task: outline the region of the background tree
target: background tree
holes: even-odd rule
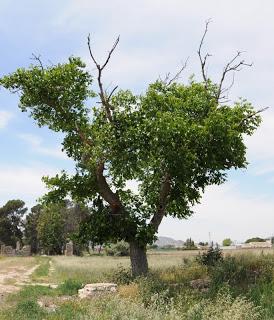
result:
[[[265,239],[263,239],[259,237],[252,237],[254,238],[247,239],[245,242],[245,243],[256,242],[265,242]]]
[[[197,248],[194,242],[191,238],[189,238],[185,241],[185,245],[184,243],[186,249],[190,250],[197,249]]]
[[[78,236],[81,224],[89,215],[88,209],[78,204],[74,204],[73,202],[67,200],[59,203],[49,203],[43,206],[39,205],[34,208],[35,212],[27,216],[27,221],[25,231],[27,240],[42,249],[49,254],[61,254],[66,244],[69,240],[73,240],[74,244],[74,253],[79,255],[84,247],[82,246],[87,246],[88,242]]]
[[[25,220],[24,223],[24,242],[29,245],[31,246],[31,252],[35,254],[37,254],[39,251],[38,230],[38,224],[39,218],[42,210],[42,206],[43,205],[39,204],[31,208],[31,212],[27,215]]]
[[[198,203],[206,186],[223,183],[226,179],[226,171],[232,168],[246,168],[246,149],[243,139],[243,135],[251,135],[260,123],[259,115],[247,101],[242,100],[234,104],[222,103],[226,90],[224,86],[226,76],[246,64],[243,60],[238,61],[239,53],[225,66],[220,82],[215,84],[206,75],[208,53],[203,58],[201,51],[207,27],[198,51],[201,62],[203,81],[198,83],[192,79],[188,84],[176,83],[179,73],[174,77],[152,83],[143,95],[135,95],[128,90],[115,93],[116,87],[110,92],[105,91],[102,82],[102,75],[118,43],[117,39],[104,62],[100,64],[95,58],[88,38],[88,45],[91,58],[96,67],[100,102],[90,110],[85,102],[96,94],[91,90],[92,76],[80,58],[70,58],[67,63],[48,66],[43,65],[38,57],[38,65],[31,65],[29,69],[20,68],[14,73],[1,78],[0,84],[11,91],[20,94],[20,107],[22,111],[29,111],[32,118],[36,120],[39,126],[47,126],[52,130],[64,133],[63,150],[75,161],[76,175],[70,176],[64,172],[52,178],[43,179],[50,190],[48,197],[49,201],[63,199],[69,194],[74,201],[88,203],[99,198],[103,202],[102,216],[96,215],[97,223],[91,225],[94,237],[113,241],[124,240],[130,244],[130,256],[133,275],[145,274],[148,269],[146,253],[146,245],[154,240],[163,217],[168,215],[182,219],[191,216],[193,204]],[[135,194],[125,186],[128,180],[136,180],[139,185],[139,193]]]
[[[15,247],[17,241],[22,241],[22,221],[23,217],[27,210],[25,203],[21,200],[9,200],[4,206],[0,208],[0,242],[6,245],[10,245]]]
[[[227,239],[224,239],[222,243],[224,247],[225,246],[230,246],[232,244],[232,240],[229,238],[225,238]]]
[[[64,217],[62,213],[62,206],[57,204],[49,204],[51,205],[44,206],[39,217],[38,221],[37,230],[37,234],[39,242],[39,246],[43,249],[45,253],[50,255],[57,254],[62,254],[65,242],[64,225]]]

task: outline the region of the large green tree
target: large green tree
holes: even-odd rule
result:
[[[39,218],[42,210],[42,206],[43,205],[39,204],[31,208],[31,212],[26,216],[24,223],[24,242],[29,245],[31,246],[31,252],[35,254],[39,252],[39,248],[38,233],[37,228],[38,230],[38,224]]]
[[[17,241],[22,241],[22,223],[23,217],[27,210],[25,203],[21,200],[9,200],[4,206],[0,207],[0,242],[6,245],[10,245],[15,247]]]
[[[88,219],[89,215],[89,209],[78,204],[75,204],[67,200],[59,203],[48,203],[43,205],[38,205],[33,208],[31,213],[27,217],[25,225],[25,234],[26,242],[32,245],[33,252],[44,250],[47,254],[61,254],[66,244],[69,240],[73,240],[74,244],[74,252],[80,255],[83,245],[87,246],[88,240],[85,241],[84,237],[80,237],[79,234],[81,223]]]
[[[45,253],[50,255],[57,254],[62,254],[63,249],[65,242],[64,224],[65,222],[64,216],[62,211],[64,207],[60,204],[50,204],[43,207],[39,216],[37,226],[37,236],[39,243],[39,247],[44,250]]]
[[[21,68],[11,74],[1,78],[0,84],[11,91],[20,93],[20,107],[22,111],[27,111],[39,126],[48,126],[51,130],[64,133],[63,148],[68,156],[75,161],[76,174],[71,176],[64,172],[53,177],[44,179],[50,190],[48,198],[57,200],[70,195],[74,200],[90,202],[96,200],[101,201],[102,205],[91,221],[91,235],[99,241],[108,240],[124,240],[129,242],[132,271],[134,275],[146,273],[148,268],[145,246],[153,241],[164,216],[170,216],[182,219],[188,217],[193,213],[192,208],[200,199],[205,188],[210,185],[223,183],[226,179],[226,173],[230,168],[246,168],[246,148],[243,139],[244,135],[251,135],[260,123],[260,117],[250,104],[243,99],[231,105],[222,99],[226,90],[224,85],[227,74],[246,64],[243,60],[236,63],[239,53],[226,65],[219,84],[209,80],[205,71],[208,55],[202,56],[201,51],[206,31],[199,46],[199,56],[201,61],[203,80],[199,82],[192,80],[186,84],[178,83],[178,77],[157,81],[149,85],[145,93],[137,95],[128,90],[112,91],[108,92],[103,88],[102,75],[119,40],[115,42],[104,63],[100,64],[96,61],[88,41],[91,58],[97,69],[97,80],[100,103],[90,108],[90,98],[97,96],[91,88],[93,78],[80,58],[70,57],[67,63],[45,66],[40,63],[31,66],[27,69]],[[135,180],[139,187],[138,194],[132,192],[125,183],[130,180]]]

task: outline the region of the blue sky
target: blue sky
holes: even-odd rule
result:
[[[197,54],[197,48],[204,29],[204,23],[208,18],[212,19],[205,48],[212,55],[208,71],[213,79],[218,80],[224,64],[237,50],[246,51],[245,60],[255,63],[252,68],[245,69],[236,74],[235,83],[229,95],[232,101],[241,96],[247,98],[256,108],[270,107],[263,115],[263,123],[255,135],[247,139],[249,165],[247,169],[229,173],[228,182],[222,186],[208,188],[200,205],[195,207],[196,214],[187,221],[179,221],[172,219],[166,219],[160,229],[160,234],[183,240],[190,236],[197,240],[207,240],[209,231],[213,239],[219,241],[226,237],[240,241],[252,236],[269,236],[274,234],[274,89],[274,40],[273,1],[263,0],[221,1],[215,0],[203,1],[157,0],[68,1],[29,1],[12,1],[0,0],[0,27],[1,45],[0,76],[30,64],[32,53],[41,55],[43,61],[56,63],[65,60],[71,55],[80,56],[86,61],[90,70],[94,71],[87,50],[87,35],[91,32],[93,48],[99,60],[103,58],[119,33],[122,39],[103,79],[106,86],[116,85],[124,89],[128,88],[138,93],[144,91],[148,83],[169,72],[175,73],[183,62],[189,57],[188,65],[180,81],[187,81],[189,76],[194,73],[197,79],[201,78]],[[63,169],[72,170],[73,164],[61,151],[60,143],[62,137],[45,128],[39,129],[32,119],[17,109],[18,97],[0,89],[0,205],[13,198],[22,198],[30,207],[45,190],[40,178],[44,175],[51,175]]]

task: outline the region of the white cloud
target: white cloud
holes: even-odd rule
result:
[[[43,146],[43,140],[38,136],[31,134],[19,134],[18,137],[28,144],[33,151],[41,154],[57,158],[63,159],[67,159],[67,157],[65,153],[63,152],[62,151],[60,147],[47,147]]]
[[[43,195],[46,191],[45,186],[41,180],[42,177],[46,175],[53,175],[58,172],[53,168],[49,168],[44,165],[20,166],[0,165],[0,206],[4,204],[7,201],[13,199],[21,199],[28,204],[33,205],[35,200]]]
[[[13,115],[12,114],[11,112],[5,111],[1,111],[0,109],[0,129],[1,129],[5,128],[8,124]]]

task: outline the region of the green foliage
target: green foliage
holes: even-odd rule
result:
[[[30,320],[35,320],[38,318],[42,318],[46,313],[37,303],[37,302],[30,300],[27,301],[19,302],[16,308],[14,313],[15,319]]]
[[[111,273],[111,276],[110,276],[113,282],[119,284],[128,284],[133,281],[133,277],[131,272],[130,269],[128,269],[124,267],[121,265],[120,265],[116,268],[118,269]]]
[[[129,256],[129,245],[127,242],[123,241],[119,241],[119,242],[112,244],[106,247],[105,250],[106,254],[110,256]]]
[[[189,250],[193,250],[197,249],[197,247],[194,242],[190,237],[189,239],[187,239],[184,245],[185,245],[185,249]]]
[[[254,238],[247,239],[245,242],[245,243],[256,242],[265,242],[265,239],[264,239],[257,237],[252,237]]]
[[[214,266],[218,263],[223,261],[223,256],[222,252],[218,246],[214,248],[211,246],[208,250],[200,255],[200,253],[197,257],[196,260],[200,263],[207,266]]]
[[[31,208],[31,212],[27,215],[24,224],[24,242],[29,245],[31,246],[31,252],[35,254],[38,253],[39,249],[38,232],[37,230],[39,217],[42,209],[42,205],[39,204]]]
[[[55,204],[50,204],[52,205],[45,206],[40,214],[37,228],[38,234],[38,238],[42,248],[44,249],[46,254],[61,254],[65,242],[64,227],[64,218],[61,212],[62,206]]]
[[[41,208],[38,216],[33,227],[36,231],[40,249],[43,249],[46,253],[55,254],[60,254],[68,240],[73,240],[74,244],[74,250],[76,254],[80,255],[84,244],[87,245],[87,240],[85,243],[83,239],[79,240],[79,232],[81,223],[90,216],[87,208],[78,204],[72,203],[66,200],[65,202],[44,204]],[[27,218],[30,216],[29,221],[32,217],[31,213]]]
[[[240,296],[234,299],[231,294],[226,292],[221,291],[213,301],[203,300],[195,305],[188,311],[186,319],[195,320],[253,320],[261,320],[261,310],[252,303],[245,298]]]
[[[226,170],[246,167],[246,149],[243,138],[246,134],[251,135],[258,126],[261,120],[248,101],[242,100],[233,105],[219,104],[216,100],[217,85],[210,81],[199,83],[192,80],[187,84],[175,83],[168,85],[160,80],[152,83],[143,95],[135,95],[129,91],[120,91],[112,96],[109,102],[111,106],[112,120],[108,120],[106,107],[98,104],[91,111],[85,106],[87,99],[95,95],[90,88],[92,77],[85,69],[84,63],[78,58],[72,57],[67,63],[46,67],[31,65],[28,69],[20,68],[15,73],[0,78],[0,84],[11,91],[20,93],[20,107],[22,111],[29,111],[31,117],[36,120],[39,126],[47,126],[51,129],[64,134],[63,149],[76,163],[76,175],[70,176],[64,172],[51,178],[43,178],[49,190],[46,200],[57,201],[69,195],[75,201],[85,203],[96,200],[100,196],[108,202],[98,180],[98,165],[104,162],[104,170],[108,173],[107,182],[109,187],[115,189],[122,204],[119,215],[115,215],[108,205],[94,213],[83,229],[86,235],[91,235],[93,243],[100,243],[119,240],[136,241],[142,246],[153,242],[157,228],[149,223],[157,210],[159,203],[159,191],[165,176],[170,177],[170,189],[167,196],[164,214],[179,218],[187,218],[193,213],[192,209],[194,204],[198,203],[206,186],[223,183],[226,179]],[[139,195],[134,194],[125,187],[127,180],[137,180],[139,184]],[[42,240],[53,245],[53,238]],[[55,223],[52,228],[60,228]]]
[[[17,240],[22,241],[22,233],[21,229],[23,216],[27,210],[25,203],[21,200],[10,200],[2,207],[0,207],[0,243],[1,243],[15,247]]]
[[[246,255],[242,256],[227,256],[218,263],[214,265],[214,269],[211,269],[210,271],[212,282],[212,289],[216,290],[225,283],[229,284],[236,292],[241,293],[246,293],[247,289],[252,286],[259,282],[271,283],[273,276],[274,262],[272,257],[264,256],[257,257],[250,255],[251,256]]]
[[[222,244],[224,245],[222,246],[231,246],[232,242],[233,241],[229,238],[225,238],[227,239],[224,239]]]
[[[254,302],[254,304],[261,307],[263,315],[263,319],[274,319],[274,303],[273,305],[274,297],[274,280],[273,280],[269,282],[265,281],[259,281],[249,289],[248,293],[246,294],[249,299]]]
[[[59,295],[74,295],[78,293],[78,290],[82,288],[83,286],[83,285],[80,281],[73,279],[67,279],[66,281],[59,285],[57,290]]]

